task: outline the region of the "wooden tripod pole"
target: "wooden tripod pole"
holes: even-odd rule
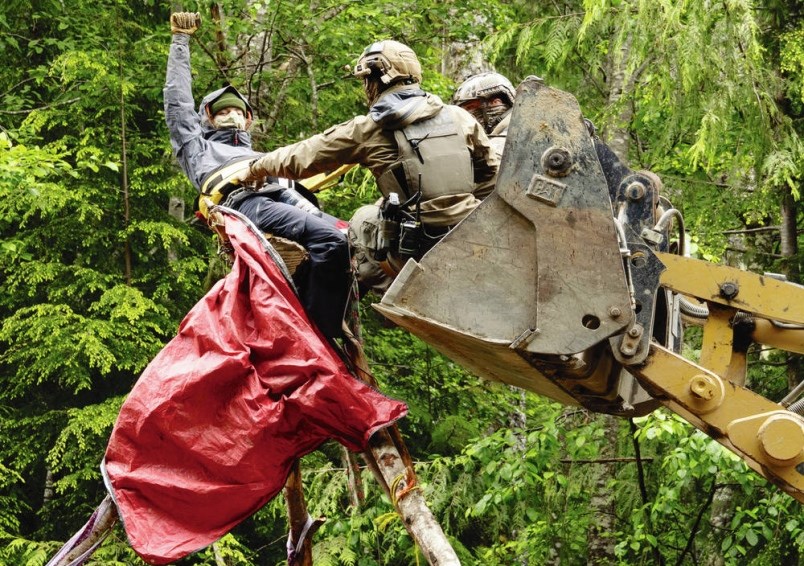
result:
[[[379,431],[371,437],[369,450],[363,456],[376,479],[391,500],[406,529],[431,566],[460,566],[460,562],[443,531],[428,507],[423,494],[418,484],[411,459],[398,427],[394,424]],[[376,388],[377,383],[370,371],[364,351],[356,333],[350,331],[346,343],[346,352],[355,373],[361,380]]]
[[[297,459],[292,468],[285,485],[284,492],[290,530],[288,545],[288,566],[312,566],[312,537],[325,520],[324,516],[314,519],[309,516],[304,496],[300,464]]]

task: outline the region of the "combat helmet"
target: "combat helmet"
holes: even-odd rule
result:
[[[453,103],[460,106],[472,100],[480,99],[487,100],[498,96],[505,99],[509,107],[513,105],[515,98],[515,89],[510,81],[504,76],[495,72],[486,72],[471,77],[462,83],[456,91],[453,97]]]
[[[385,40],[373,43],[366,48],[361,55],[353,71],[354,76],[365,79],[372,75],[373,70],[378,72],[380,81],[386,86],[406,79],[410,79],[416,82],[422,82],[422,70],[421,65],[414,51],[406,45],[394,40]]]

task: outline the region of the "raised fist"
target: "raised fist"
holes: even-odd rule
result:
[[[176,12],[171,15],[170,21],[172,33],[183,33],[191,35],[201,26],[201,18],[199,13],[195,12]]]

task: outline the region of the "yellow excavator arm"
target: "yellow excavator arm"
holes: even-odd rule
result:
[[[664,405],[739,455],[748,465],[802,503],[804,496],[804,400],[796,400],[804,385],[777,403],[745,388],[747,346],[755,342],[799,354],[804,353],[804,288],[769,275],[759,275],[686,257],[683,247],[683,218],[660,194],[661,182],[653,173],[631,171],[591,134],[574,97],[529,78],[519,86],[495,192],[418,262],[410,260],[375,309],[479,376],[526,389],[566,404],[578,404],[594,411],[625,417],[644,415]],[[697,364],[680,356],[682,320],[703,326],[703,348]],[[681,229],[677,244],[671,245],[673,226]]]
[[[800,501],[804,503],[804,420],[800,415],[804,402],[794,406],[790,399],[778,404],[745,388],[747,344],[758,343],[800,354],[804,353],[804,288],[768,277],[671,254],[657,254],[667,268],[661,278],[661,285],[685,296],[694,297],[706,305],[707,316],[702,318],[704,333],[700,361],[696,364],[656,344],[651,344],[651,351],[644,363],[629,368],[643,386],[665,405],[742,457],[752,468]]]

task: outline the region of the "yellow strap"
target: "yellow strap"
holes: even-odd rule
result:
[[[235,174],[245,170],[248,168],[253,157],[251,157],[232,163],[221,168],[216,171],[205,180],[201,187],[201,193],[205,195],[210,195],[223,188]]]
[[[356,165],[353,164],[345,164],[331,172],[319,174],[299,181],[304,187],[313,192],[317,192],[328,188],[336,184],[337,184],[339,178]]]
[[[421,486],[416,483],[415,476],[410,470],[407,470],[408,476],[407,478],[404,474],[400,474],[392,480],[392,483],[390,487],[390,495],[392,503],[396,509],[398,507],[398,502],[411,491],[416,490],[421,490]],[[401,482],[406,480],[412,483],[396,493]]]
[[[416,483],[413,484],[403,489],[397,494],[397,489],[399,485],[405,478],[405,474],[399,474],[392,482],[390,488],[390,493],[392,504],[397,511],[397,514],[400,515],[398,506],[400,499],[405,496],[411,491],[416,490],[422,490],[421,486]],[[419,565],[419,558],[418,556],[419,546],[414,539],[414,544],[417,551],[415,555],[416,557],[416,564]],[[415,482],[415,476],[409,468],[408,471],[408,476],[413,475],[414,481]]]
[[[220,169],[206,179],[201,188],[202,196],[207,196],[199,200],[199,210],[206,219],[208,215],[208,200],[213,204],[218,204],[222,198],[221,190],[229,183],[232,177],[248,168],[252,159],[250,158],[233,163]],[[300,181],[307,189],[313,192],[321,191],[337,184],[339,178],[352,168],[355,164],[347,164],[341,166],[332,172],[319,174]]]
[[[252,157],[236,162],[223,167],[207,178],[201,186],[202,197],[199,201],[199,210],[204,217],[208,218],[208,211],[210,204],[217,204],[221,201],[223,196],[221,191],[231,180],[235,175],[248,169]]]

